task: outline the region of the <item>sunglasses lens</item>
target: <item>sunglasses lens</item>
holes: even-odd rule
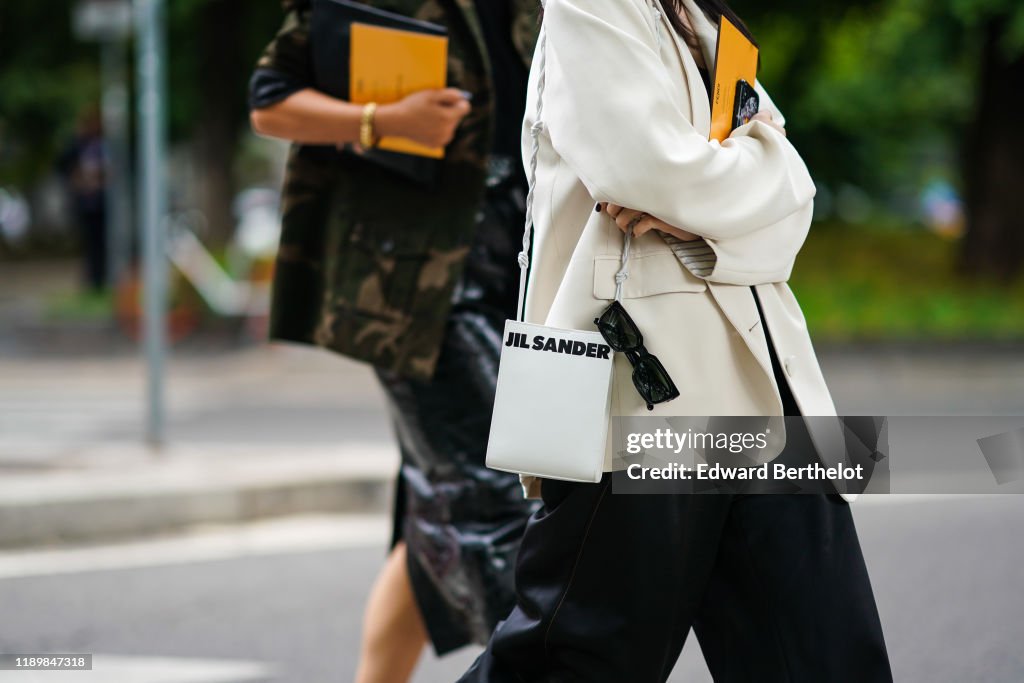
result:
[[[633,350],[639,347],[641,342],[641,336],[639,330],[621,307],[612,305],[607,309],[598,321],[599,330],[615,351],[622,351]]]
[[[642,397],[650,403],[660,403],[678,397],[678,391],[664,367],[656,357],[651,355],[645,355],[636,362],[632,376],[634,384]]]
[[[619,302],[615,300],[595,322],[602,336],[615,351],[624,353],[633,367],[632,379],[637,391],[648,404],[648,408],[653,408],[652,404],[664,402],[678,397],[679,393],[666,370],[659,360],[645,349],[640,331]]]

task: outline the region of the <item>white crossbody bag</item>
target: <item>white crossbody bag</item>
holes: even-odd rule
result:
[[[525,299],[533,225],[533,204],[544,86],[545,33],[542,27],[540,38],[536,115],[531,131],[533,140],[522,252],[518,255],[521,274],[516,320],[506,320],[486,460],[487,466],[493,469],[546,478],[583,482],[599,482],[603,473],[609,420],[613,357],[612,349],[597,330],[563,329],[524,322]],[[624,244],[622,267],[617,276],[616,300],[621,296],[621,283],[627,277],[626,266],[629,250],[628,235]]]

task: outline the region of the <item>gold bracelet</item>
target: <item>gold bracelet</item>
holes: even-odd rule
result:
[[[378,139],[375,133],[375,123],[374,119],[377,108],[377,103],[371,102],[363,106],[360,124],[360,132],[359,139],[361,146],[367,149],[374,147],[377,143]]]

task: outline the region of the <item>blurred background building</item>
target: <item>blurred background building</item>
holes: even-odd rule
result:
[[[139,344],[142,326],[135,58],[131,4],[114,0],[0,2],[0,652],[96,652],[98,677],[55,680],[152,681],[346,680],[355,654],[362,600],[387,542],[388,479],[397,460],[380,396],[366,368],[321,352],[265,345],[267,293],[277,235],[277,195],[286,148],[249,132],[246,107],[247,79],[259,51],[278,28],[282,13],[276,0],[173,0],[166,3],[167,211],[159,226],[167,245],[166,323],[170,345],[166,438],[159,449],[146,445],[146,389]],[[804,309],[841,412],[871,414],[1024,414],[1024,6],[1017,0],[877,0],[870,2],[734,1],[762,46],[761,78],[786,116],[789,137],[802,152],[818,185],[815,223],[790,282]],[[898,681],[1024,680],[1019,574],[1023,504],[1006,495],[1000,499],[885,501],[856,507]],[[473,654],[425,663],[418,681],[451,681]],[[671,680],[709,680],[693,641]],[[0,681],[27,679],[0,670]]]

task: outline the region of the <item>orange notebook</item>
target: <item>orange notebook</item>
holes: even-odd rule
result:
[[[741,78],[753,86],[756,78],[758,50],[724,15],[721,19],[716,52],[710,135],[709,139],[724,141],[732,132],[733,114],[737,83]]]
[[[414,92],[425,89],[440,89],[446,86],[448,41],[446,37],[361,23],[352,23],[350,42],[350,101],[359,104],[371,102],[388,103],[397,101]],[[431,148],[402,137],[383,137],[378,144],[379,149],[434,158],[443,158],[444,148]]]

